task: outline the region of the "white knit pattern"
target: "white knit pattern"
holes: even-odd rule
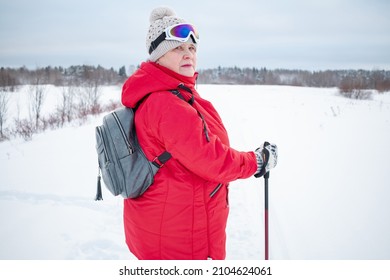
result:
[[[150,61],[155,62],[161,57],[168,52],[173,49],[183,44],[182,42],[169,40],[166,40],[161,43],[158,46],[151,54],[149,58]]]

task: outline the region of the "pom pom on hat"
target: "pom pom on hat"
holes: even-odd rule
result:
[[[167,27],[182,23],[186,23],[185,19],[178,18],[173,10],[167,7],[159,7],[152,10],[149,20],[150,24],[146,40],[146,46],[148,53],[152,42],[158,37],[165,31]],[[165,40],[160,43],[156,49],[152,51],[150,55],[149,60],[154,62],[158,60],[162,56],[166,53],[175,48],[181,45],[182,43],[177,41],[171,40]]]
[[[167,7],[158,7],[160,8],[155,8],[151,13],[149,21],[150,21],[150,24],[152,24],[156,21],[158,20],[162,20],[165,17],[170,16],[172,17],[176,15],[174,11],[171,9]]]

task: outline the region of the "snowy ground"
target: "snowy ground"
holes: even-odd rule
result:
[[[230,134],[232,146],[240,150],[253,150],[265,140],[279,144],[279,165],[270,174],[270,259],[316,260],[331,259],[390,259],[390,94],[375,94],[372,100],[356,101],[337,96],[337,89],[328,89],[272,86],[238,86],[200,85],[198,89],[202,96],[212,101],[221,115]],[[93,199],[95,194],[97,170],[94,129],[102,120],[98,117],[79,127],[75,124],[62,129],[36,135],[28,142],[18,139],[0,143],[0,259],[134,259],[125,245],[122,221],[122,200],[117,197],[112,197],[104,190],[104,201],[96,203]],[[230,189],[230,215],[228,224],[227,259],[264,259],[263,179],[250,178],[232,183]],[[13,95],[9,111],[22,116],[26,113],[26,88],[22,88],[19,93]],[[60,90],[50,86],[44,110],[50,113],[58,99]],[[106,87],[104,91],[104,101],[120,97],[120,87]]]

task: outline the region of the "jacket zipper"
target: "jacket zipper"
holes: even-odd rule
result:
[[[209,196],[210,196],[211,199],[218,191],[222,186],[222,183],[219,183],[215,189],[211,192]]]

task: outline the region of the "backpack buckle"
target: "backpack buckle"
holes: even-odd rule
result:
[[[156,156],[153,160],[152,162],[156,167],[160,168],[165,164],[160,161],[158,156]]]
[[[163,153],[158,156],[155,157],[152,162],[156,167],[160,168],[171,158],[171,154],[169,152],[165,151]]]

